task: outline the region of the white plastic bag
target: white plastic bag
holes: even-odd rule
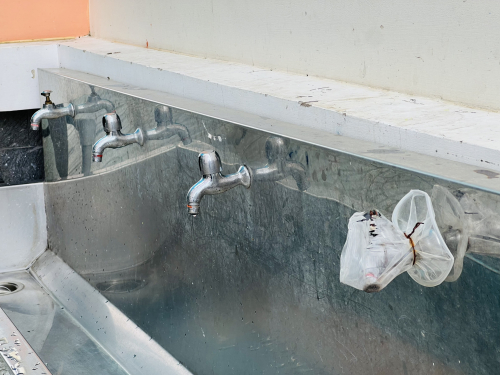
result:
[[[369,293],[380,291],[399,274],[410,268],[413,262],[413,253],[406,251],[408,242],[403,233],[395,228],[391,221],[375,209],[367,213],[357,212],[349,219],[347,239],[341,255],[341,262],[340,281],[355,288]]]
[[[454,263],[452,268],[445,281],[450,282],[456,281],[461,274],[463,267],[463,261],[469,241],[468,217],[474,215],[466,215],[463,208],[455,197],[445,188],[435,184],[432,191],[431,200],[434,205],[436,222],[447,245],[454,258]],[[473,209],[468,212],[479,212]]]
[[[375,209],[367,213],[357,212],[350,218],[349,223],[347,240],[341,255],[341,261],[340,282],[370,293],[380,291],[402,272],[407,271],[413,279],[422,285],[429,287],[439,285],[447,276],[453,265],[453,257],[442,237],[435,221],[432,205],[430,198],[424,191],[412,190],[395,206],[391,222]]]
[[[454,263],[454,258],[447,246],[439,230],[436,220],[431,200],[428,194],[419,190],[411,190],[406,196],[402,198],[393,211],[392,220],[395,226],[406,233],[410,233],[415,228],[416,228],[411,238],[415,245],[415,263],[408,272],[411,277],[418,283],[425,286],[430,287],[436,286],[442,283],[448,275]],[[417,223],[423,223],[417,227]]]

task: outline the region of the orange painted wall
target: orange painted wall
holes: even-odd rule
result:
[[[89,0],[0,0],[0,42],[41,39],[63,38],[87,35],[90,29],[89,24]]]

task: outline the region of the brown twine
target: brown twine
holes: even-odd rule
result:
[[[418,228],[421,224],[425,224],[422,222],[417,222],[412,231],[408,236],[405,232],[404,234],[407,239],[409,239],[413,252],[414,257],[412,266],[413,265],[415,265],[416,261],[416,251],[414,242],[412,238],[411,237],[414,233],[417,227]]]

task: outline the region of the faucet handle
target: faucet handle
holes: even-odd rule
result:
[[[204,151],[199,154],[199,167],[201,172],[203,176],[216,174],[222,172],[221,160],[219,154],[214,150],[210,150],[208,151]]]
[[[87,99],[87,102],[95,102],[99,100],[100,99],[99,95],[95,92],[95,87],[93,85],[89,85],[91,92]]]
[[[108,134],[113,131],[118,131],[122,129],[121,121],[119,116],[115,113],[109,113],[105,115],[104,115],[102,119],[103,127],[105,132]]]
[[[45,96],[45,103],[43,104],[53,104],[53,103],[50,98],[50,94],[52,93],[52,90],[45,90],[41,92],[42,97],[43,96]]]
[[[163,105],[155,108],[154,112],[155,120],[158,123],[163,123],[172,124],[173,122],[173,117],[171,108],[168,106]]]
[[[287,158],[287,147],[284,139],[280,137],[276,136],[270,136],[267,140],[265,146],[266,155],[270,164],[278,160],[283,160]]]

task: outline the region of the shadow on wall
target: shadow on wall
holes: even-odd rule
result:
[[[10,185],[16,185],[43,181],[44,177],[44,169],[42,139],[41,133],[31,131],[29,125],[30,117],[37,109],[24,110],[7,112],[0,112],[0,174],[1,184]]]

